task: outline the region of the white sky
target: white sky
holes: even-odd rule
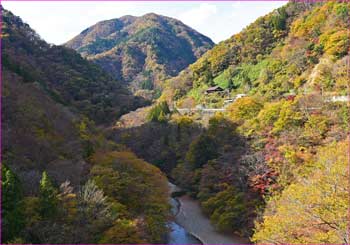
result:
[[[48,2],[38,1],[20,2],[12,1],[10,2],[2,1],[3,7],[8,10],[21,17],[23,21],[27,23],[44,39],[50,43],[61,44],[69,40],[78,34],[83,30],[99,21],[116,18],[126,15],[140,16],[151,12],[167,16],[176,18],[217,42],[224,40],[237,33],[260,16],[264,15],[281,6],[287,3],[285,1],[268,1],[264,2],[254,1],[250,2],[244,1],[220,2],[216,1],[198,2],[193,1],[171,2],[132,2],[128,1],[124,2],[96,2],[75,2],[71,1],[57,2],[59,1]]]

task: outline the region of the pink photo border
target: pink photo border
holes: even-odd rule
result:
[[[288,0],[4,0],[0,0],[0,6],[2,2],[137,2],[195,2],[282,2],[280,1],[288,2]],[[2,55],[0,55],[0,68],[1,66],[0,73],[0,174],[0,181],[2,184],[2,115],[3,117],[2,110]],[[295,2],[320,2],[331,1],[333,0],[292,0]],[[0,212],[0,245],[2,240],[2,212]],[[0,35],[2,35],[2,23],[3,25],[2,18],[2,7],[0,10]],[[2,186],[0,186],[0,211],[2,207]],[[2,36],[0,36],[0,52],[2,52]],[[349,234],[350,232],[350,220],[348,226]],[[61,244],[64,245],[77,245],[75,244]],[[349,2],[350,0],[343,0],[343,2]],[[94,244],[83,244],[86,245],[96,245]],[[117,245],[115,244],[104,244],[107,245]],[[220,245],[218,244],[207,244],[210,245]],[[349,206],[350,204],[350,195],[349,197]],[[188,245],[196,245],[194,244],[185,244]],[[142,245],[149,245],[147,244],[139,244]],[[18,243],[13,245],[19,245]],[[45,245],[51,245],[50,243]],[[244,245],[242,244],[236,244],[239,245]],[[350,165],[349,170],[350,172]],[[350,36],[349,39],[350,42]],[[349,215],[350,218],[350,212]]]

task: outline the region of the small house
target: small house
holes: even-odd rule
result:
[[[221,92],[225,90],[219,86],[215,86],[213,87],[208,88],[205,92],[205,94],[210,94],[218,92]]]

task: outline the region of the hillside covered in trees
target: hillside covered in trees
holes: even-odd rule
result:
[[[231,91],[231,96],[240,93],[245,93],[251,95],[257,95],[270,100],[276,99],[288,93],[310,93],[314,91],[331,92],[343,92],[344,88],[343,80],[338,78],[342,75],[340,70],[344,64],[349,45],[348,41],[348,5],[339,3],[295,3],[291,2],[265,16],[259,18],[241,32],[222,42],[206,53],[196,62],[183,71],[179,76],[168,81],[168,89],[164,94],[164,98],[176,100],[178,104],[191,105],[205,103],[209,100],[204,96],[204,92],[208,87],[216,85]],[[220,103],[214,99],[211,104]]]
[[[139,158],[122,146],[107,141],[97,128],[116,119],[124,113],[144,104],[143,100],[135,97],[117,81],[112,78],[95,65],[85,60],[74,51],[60,46],[51,46],[44,41],[26,24],[18,17],[6,10],[2,9],[3,20],[2,37],[2,196],[2,243],[160,243],[166,240],[167,230],[166,223],[169,214],[167,186],[166,178],[160,170]]]
[[[176,75],[182,70],[195,61],[204,53],[212,47],[214,43],[208,38],[182,23],[181,21],[152,13],[140,17],[126,16],[116,19],[102,21],[86,29],[77,36],[70,40],[65,45],[78,51],[84,57],[99,65],[115,77],[115,78],[130,84],[134,91],[141,90],[145,93],[151,90],[160,90],[165,79]]]
[[[200,201],[203,210],[219,230],[226,232],[238,232],[250,237],[255,243],[339,243],[348,242],[346,232],[347,223],[348,193],[347,181],[349,174],[346,168],[346,148],[347,122],[349,117],[348,108],[341,96],[346,95],[347,82],[346,61],[349,57],[350,40],[349,29],[349,3],[333,2],[319,3],[291,2],[267,15],[259,18],[241,32],[218,44],[177,76],[168,80],[158,105],[148,110],[148,123],[133,128],[117,129],[113,137],[129,146],[137,155],[158,166],[194,198]],[[203,123],[204,115],[198,107],[224,108],[224,112],[212,117],[207,125]],[[194,109],[187,115],[169,110],[164,104],[172,105],[174,101],[178,108]],[[207,88],[215,85],[227,90],[210,94],[206,93]],[[242,98],[234,99],[237,94],[244,94]],[[224,106],[224,101],[229,99],[231,104]]]
[[[132,96],[126,88],[120,83],[104,72],[99,67],[88,62],[75,52],[70,49],[58,46],[48,44],[43,40],[26,24],[22,22],[19,18],[4,10],[3,17],[4,25],[2,29],[3,41],[2,57],[3,67],[23,78],[24,82],[30,82],[36,84],[40,87],[57,102],[66,106],[93,119],[98,123],[108,122],[117,118],[124,113],[134,109],[144,104],[141,99]]]

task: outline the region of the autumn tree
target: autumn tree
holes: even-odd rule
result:
[[[241,122],[244,120],[250,119],[254,117],[258,114],[262,107],[261,103],[260,103],[255,99],[251,97],[244,97],[237,100],[227,108],[229,115],[230,119],[231,119],[236,122]]]
[[[274,125],[273,132],[277,134],[278,133],[285,130],[289,130],[292,128],[299,127],[302,125],[303,121],[303,117],[301,113],[298,109],[295,102],[290,101],[286,101],[282,103],[280,110],[278,119],[275,121]]]
[[[146,243],[144,242],[146,241],[142,240],[140,232],[137,228],[137,223],[130,220],[125,219],[121,219],[121,220],[116,221],[114,225],[103,233],[101,238],[98,243],[117,244],[115,243],[122,244],[135,244]]]
[[[89,128],[90,127],[93,125],[93,122],[88,119],[89,118],[84,117],[81,121],[78,126],[79,134],[83,148],[83,156],[86,160],[87,159],[90,157],[91,157],[95,150],[92,141],[92,133]]]
[[[98,187],[93,180],[89,180],[81,189],[78,195],[78,206],[79,212],[84,218],[86,222],[88,222],[99,219],[104,220],[110,218],[110,207],[107,198],[102,190],[98,188]]]
[[[224,231],[230,231],[239,229],[244,220],[244,214],[246,206],[243,200],[243,193],[238,191],[232,186],[227,186],[224,190],[218,193],[214,196],[210,198],[202,204],[205,212],[210,215],[211,221],[216,225],[219,230]]]
[[[256,229],[252,240],[257,243],[290,244],[315,243],[322,244],[326,243],[333,244],[348,243],[346,236],[348,199],[349,191],[346,186],[348,182],[346,158],[347,144],[343,142],[338,144],[334,143],[327,147],[320,148],[318,152],[318,156],[311,166],[304,166],[305,177],[299,177],[299,181],[290,185],[284,190],[280,196],[276,196],[269,200],[263,218],[263,222],[256,224]]]
[[[286,20],[288,16],[287,15],[285,8],[281,8],[277,10],[276,11],[272,17],[271,21],[274,28],[278,30],[285,30],[286,26]]]
[[[203,134],[193,141],[189,147],[189,150],[186,155],[186,160],[190,165],[193,168],[197,168],[202,166],[208,162],[208,160],[214,159],[218,156],[217,147],[217,143],[214,137],[213,137],[209,135]]]

